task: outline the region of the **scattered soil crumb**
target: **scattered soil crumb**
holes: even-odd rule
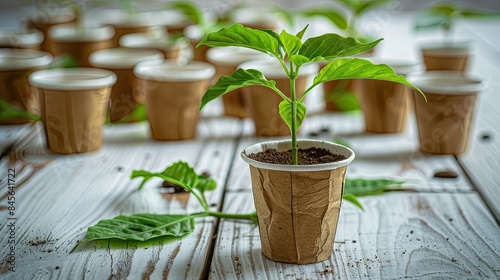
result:
[[[451,262],[456,263],[458,260],[454,258],[453,259],[452,257]]]
[[[43,245],[48,243],[48,241],[44,240],[32,240],[34,241],[30,241],[29,240],[28,245],[32,246],[36,246]]]

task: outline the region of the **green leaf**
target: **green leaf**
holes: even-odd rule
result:
[[[95,225],[88,228],[84,239],[73,248],[72,252],[80,245],[96,240],[113,239],[141,241],[146,241],[154,238],[171,236],[172,237],[182,237],[194,231],[194,216],[186,215],[145,214],[134,214],[129,216],[120,215],[112,219],[102,220]]]
[[[285,121],[290,129],[291,131],[292,127],[292,102],[286,101],[288,100],[283,100],[279,105],[279,112],[284,121]],[[297,109],[296,130],[298,130],[299,129],[306,115],[306,105],[302,102],[301,101],[297,101]]]
[[[143,180],[138,189],[141,190],[145,183],[154,177],[158,177],[162,179],[178,185],[186,189],[191,192],[198,182],[198,176],[192,167],[187,163],[182,161],[178,161],[166,168],[163,172],[159,173],[151,172],[144,170],[134,170],[131,174],[130,178],[132,179],[140,177],[143,177]]]
[[[470,9],[461,9],[463,10],[459,11],[460,15],[465,18],[472,19],[495,19],[500,17],[500,13],[498,12],[487,11]]]
[[[109,123],[112,124],[128,123],[135,122],[142,122],[147,121],[147,113],[146,108],[144,104],[138,104],[136,107],[130,114],[115,122]]]
[[[298,53],[306,57],[312,61],[325,60],[330,60],[335,58],[355,55],[369,51],[379,43],[383,38],[367,44],[364,44],[355,39],[350,37],[346,38],[336,34],[331,33],[307,39],[304,43]]]
[[[30,113],[25,110],[18,108],[16,108],[13,106],[8,102],[3,99],[0,98],[0,118],[1,120],[22,119],[26,119],[35,121],[39,121],[40,117],[31,113]]]
[[[238,46],[253,49],[282,59],[285,56],[280,48],[279,40],[262,30],[247,28],[240,24],[236,24],[234,25],[206,35],[198,44],[197,46],[203,45],[207,45],[211,47],[234,46]]]
[[[216,189],[217,184],[215,180],[206,176],[202,175],[199,175],[198,178],[198,182],[196,186],[195,185],[196,189],[200,190],[200,192],[211,191]]]
[[[344,194],[351,194],[357,196],[367,196],[380,194],[386,191],[389,186],[395,186],[399,187],[405,182],[400,180],[386,179],[352,179],[346,178],[344,190]]]
[[[248,86],[257,85],[265,86],[270,88],[274,90],[278,90],[275,86],[275,82],[267,80],[262,73],[256,70],[252,69],[245,70],[240,68],[228,76],[224,76],[220,77],[216,84],[209,88],[204,95],[199,109],[200,111],[208,103],[213,100],[227,93],[240,88]]]
[[[312,9],[304,12],[305,16],[310,17],[315,17],[317,16],[325,18],[331,22],[331,23],[337,27],[342,30],[345,30],[348,26],[348,22],[346,16],[340,13],[335,9],[330,9],[322,7],[320,8]]]
[[[59,68],[73,68],[80,67],[78,63],[74,57],[70,54],[69,53],[65,53],[61,55],[56,59],[49,65],[48,69]]]
[[[370,1],[359,2],[361,3],[357,5],[354,12],[355,15],[359,16],[368,11],[378,6],[384,5],[393,0],[368,0]]]
[[[347,193],[343,195],[343,199],[352,203],[363,211],[365,210],[363,206],[356,197],[355,195]]]
[[[302,45],[300,38],[294,35],[290,34],[284,30],[283,29],[280,35],[280,39],[285,49],[285,50],[289,57],[296,54]]]
[[[169,6],[179,11],[188,18],[195,24],[203,24],[204,22],[203,14],[199,7],[198,6],[191,2],[185,1],[174,1],[176,2],[169,3]]]
[[[302,55],[293,55],[291,56],[290,56],[289,60],[298,66],[300,66],[306,63],[311,62],[308,58]]]
[[[307,24],[303,29],[296,34],[296,38],[297,36],[301,41],[305,33],[309,26],[309,24]]]
[[[320,70],[319,74],[314,79],[314,85],[333,80],[344,79],[355,79],[359,78],[364,79],[369,79],[380,80],[399,83],[413,88],[425,96],[421,90],[406,80],[406,78],[402,75],[397,75],[391,67],[384,64],[376,65],[369,61],[357,58],[343,58],[335,60]]]

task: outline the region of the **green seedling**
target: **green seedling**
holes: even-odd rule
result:
[[[447,37],[450,37],[454,26],[456,25],[457,20],[461,19],[480,20],[496,19],[500,18],[500,13],[496,12],[474,9],[472,9],[449,3],[437,3],[427,8],[417,16],[414,27],[416,31],[431,30],[442,29]]]
[[[349,79],[374,79],[399,83],[413,88],[423,94],[417,87],[407,81],[404,76],[396,74],[390,66],[382,64],[376,65],[367,60],[356,58],[344,58],[369,51],[379,43],[382,39],[367,43],[363,43],[353,38],[346,38],[336,34],[330,33],[308,39],[303,42],[302,38],[308,26],[294,35],[284,30],[279,34],[270,30],[261,30],[244,27],[240,24],[234,25],[206,35],[198,45],[207,45],[211,47],[220,47],[231,46],[244,47],[265,53],[274,58],[280,63],[290,82],[290,97],[286,96],[276,85],[275,81],[266,79],[262,72],[254,69],[238,69],[230,75],[220,77],[216,84],[209,88],[203,96],[199,110],[212,101],[231,91],[248,86],[258,85],[268,87],[278,94],[283,100],[279,105],[279,113],[288,126],[291,132],[292,148],[292,161],[294,165],[298,164],[297,155],[297,131],[306,117],[306,106],[303,99],[317,86],[327,81]],[[330,62],[314,77],[313,84],[300,95],[296,92],[295,82],[302,67],[305,63],[324,61]]]

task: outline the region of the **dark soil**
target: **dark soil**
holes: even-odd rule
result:
[[[459,177],[457,176],[459,175],[455,172],[451,170],[444,170],[442,171],[438,171],[434,174],[434,178],[442,178],[451,179]]]
[[[298,149],[298,157],[299,165],[311,165],[316,164],[329,163],[339,161],[346,159],[343,155],[334,154],[329,151],[325,149],[319,148],[310,148],[306,149]],[[248,155],[248,157],[254,160],[266,163],[292,165],[292,159],[291,150],[279,152],[274,149],[265,150],[267,151]]]

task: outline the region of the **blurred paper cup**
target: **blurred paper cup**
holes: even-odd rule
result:
[[[361,108],[364,114],[365,128],[366,132],[383,133],[400,133],[404,131],[409,108],[408,95],[413,92],[406,86],[396,83],[385,81],[365,79],[358,79],[356,87],[357,89],[355,93]],[[419,65],[410,61],[398,60],[370,59],[374,64],[386,64],[392,67],[397,75],[406,75],[417,70]]]
[[[89,57],[92,52],[102,49],[109,48],[112,46],[111,39],[113,37],[114,31],[113,27],[108,26],[104,27],[79,27],[74,24],[66,24],[55,26],[49,30],[49,52],[56,56],[66,53],[70,54],[81,67],[90,67]]]
[[[0,32],[0,48],[12,48],[33,49],[37,49],[37,50],[41,48],[41,44],[44,40],[44,36],[42,32],[38,30],[34,29],[20,30],[14,30],[2,29]]]
[[[43,37],[40,50],[50,52],[48,33],[50,28],[58,25],[70,23],[75,21],[75,17],[73,11],[68,8],[62,8],[48,7],[46,8],[38,9],[32,16],[24,20],[25,24],[28,29],[34,29],[38,30],[43,33]]]
[[[215,73],[214,67],[208,63],[200,62],[192,62],[186,65],[180,65],[172,60],[153,60],[139,63],[134,69],[134,73],[137,78],[137,87],[145,97],[146,108],[153,138],[157,140],[183,140],[195,138],[197,124],[199,115],[198,110],[203,95],[209,82],[213,77]]]
[[[122,36],[120,40],[120,45],[124,47],[133,48],[141,48],[156,49],[162,51],[164,54],[166,59],[178,59],[180,54],[181,50],[187,47],[187,44],[181,41],[177,42],[169,42],[168,38],[164,36],[155,36],[154,34],[146,33],[137,33],[135,34],[130,34]]]
[[[415,107],[419,132],[420,148],[422,152],[434,154],[459,154],[465,151],[467,147],[474,109],[477,94],[486,88],[485,83],[479,78],[473,75],[467,74],[457,71],[427,71],[429,72],[415,73],[408,76],[409,81],[421,89],[427,97],[427,103],[420,94],[415,94]]]
[[[28,49],[0,49],[0,99],[4,100],[15,108],[23,109],[33,114],[39,114],[39,102],[34,90],[28,83],[28,78],[31,73],[47,66],[52,62],[52,57],[49,53],[41,51]],[[0,119],[0,124],[19,124],[29,122],[29,120],[24,118],[13,118],[11,119]]]
[[[248,61],[268,58],[269,56],[260,52],[240,47],[219,47],[209,49],[207,53],[207,58],[209,62],[215,65],[216,69],[216,79],[220,78],[222,76],[226,76],[231,74],[238,69],[238,66],[243,63]],[[242,90],[237,89],[227,94],[223,95],[224,112],[226,116],[231,116],[241,118],[249,117],[248,109],[245,103]]]
[[[470,57],[473,52],[473,45],[471,41],[461,42],[446,42],[433,43],[421,43],[421,49],[423,60],[426,66],[427,71],[439,70],[460,71],[466,71],[469,63]]]
[[[245,102],[255,125],[255,132],[257,136],[277,136],[290,135],[291,133],[289,128],[279,113],[279,103],[284,100],[273,90],[263,86],[250,86],[242,89],[244,94]],[[287,96],[291,97],[290,86],[290,81],[283,68],[278,61],[268,59],[266,60],[250,61],[242,64],[239,68],[248,69],[259,69],[267,79],[276,81],[276,87]],[[306,64],[301,67],[299,75],[296,80],[296,87],[297,99],[305,91],[307,82],[309,77],[317,73],[319,67],[315,64]]]
[[[112,85],[116,82],[116,75],[110,71],[92,68],[67,68],[63,69],[54,69],[37,71],[30,75],[29,80],[32,86],[36,87],[39,94],[41,118],[44,124],[48,147],[53,153],[68,154],[88,152],[98,150],[102,142],[102,131],[105,120]]]
[[[140,49],[122,48],[113,48],[100,50],[95,52],[90,55],[89,59],[92,66],[112,71],[116,74],[117,80],[111,91],[110,108],[110,121],[113,122],[117,121],[132,113],[139,103],[144,103],[144,97],[134,93],[134,89],[136,83],[133,71],[135,65],[142,61],[158,59],[163,59],[163,53],[157,50],[151,49]]]

